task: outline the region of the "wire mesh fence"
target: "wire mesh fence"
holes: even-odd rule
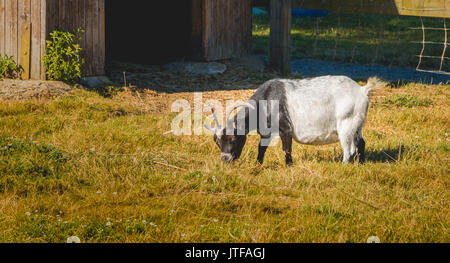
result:
[[[448,33],[449,29],[444,18],[426,18],[410,16],[388,15],[330,12],[326,17],[292,17],[291,54],[292,59],[309,58],[361,64],[379,64],[449,74],[450,70]],[[254,16],[253,52],[257,53],[267,52],[268,36],[270,29],[269,15]]]
[[[429,71],[441,73],[448,73],[443,70],[444,68],[445,62],[449,60],[449,57],[446,57],[446,52],[448,44],[447,42],[448,30],[446,24],[446,18],[443,19],[443,28],[425,28],[425,26],[422,17],[421,20],[421,28],[410,28],[413,29],[417,29],[421,30],[422,34],[422,42],[412,41],[414,43],[422,43],[422,48],[420,54],[416,56],[420,59],[419,60],[416,69],[419,70],[423,70],[421,67],[422,61],[424,58],[433,59],[438,59],[440,62],[438,70],[426,70]],[[426,36],[426,30],[442,30],[444,33],[444,41],[442,42],[431,41],[427,41]],[[423,55],[427,45],[435,45],[442,46],[443,50],[441,56],[437,56]]]

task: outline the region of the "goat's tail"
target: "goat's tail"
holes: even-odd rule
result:
[[[370,77],[368,80],[366,85],[362,87],[364,93],[368,96],[370,96],[371,92],[377,89],[383,88],[384,87],[388,84],[387,83],[381,80],[376,77]]]

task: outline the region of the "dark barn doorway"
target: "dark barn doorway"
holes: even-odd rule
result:
[[[175,0],[153,1],[131,0],[126,1],[114,0],[106,1],[106,45],[107,61],[117,60],[117,61],[138,63],[143,64],[161,64],[190,57],[190,44],[192,23],[191,20],[191,10],[192,0],[182,1]]]

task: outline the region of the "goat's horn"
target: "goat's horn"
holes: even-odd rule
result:
[[[251,103],[247,102],[238,101],[234,103],[227,107],[227,117],[229,117],[234,110],[240,107],[249,107],[249,108],[254,110],[255,108]]]
[[[206,124],[204,124],[204,128],[206,128],[208,130],[217,134],[222,128],[219,122],[216,114],[214,109],[211,110],[214,118],[215,123],[215,127],[211,127],[210,125]]]
[[[222,128],[219,122],[216,114],[214,109],[210,110],[212,111],[215,122],[217,129],[222,129]]]
[[[205,123],[204,128],[205,128],[210,131],[216,133],[216,128],[214,128],[206,124]]]

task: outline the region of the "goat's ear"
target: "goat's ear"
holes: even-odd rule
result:
[[[244,118],[238,118],[239,116],[238,114],[233,117],[233,118],[229,120],[229,124],[236,130],[241,129],[248,129],[247,124],[248,126],[246,119]],[[241,126],[237,126],[240,124]],[[242,126],[243,124],[244,126],[243,128]]]

